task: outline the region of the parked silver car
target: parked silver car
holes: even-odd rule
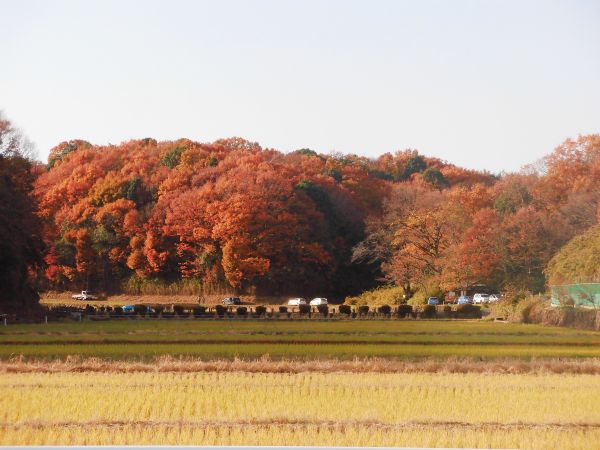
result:
[[[326,305],[328,304],[328,300],[326,298],[316,297],[318,298],[314,298],[310,301],[310,305],[313,306],[319,306]]]
[[[306,305],[307,303],[305,299],[303,298],[293,298],[289,300],[288,301],[288,306],[295,306]]]
[[[461,305],[462,304],[472,304],[473,302],[471,298],[467,296],[460,296],[458,299],[457,304]]]
[[[490,299],[490,298],[489,294],[479,293],[475,293],[473,297],[473,302],[474,304],[478,304],[489,303]]]
[[[222,304],[225,305],[240,305],[241,303],[241,299],[238,297],[227,297],[222,300]]]

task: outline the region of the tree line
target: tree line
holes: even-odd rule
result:
[[[167,285],[184,281],[195,283],[198,290],[229,291],[271,295],[298,293],[345,297],[385,283],[401,286],[407,299],[419,292],[435,293],[481,282],[498,289],[519,289],[539,292],[545,288],[548,262],[564,244],[599,223],[600,135],[589,135],[566,141],[540,162],[517,173],[497,174],[465,169],[411,150],[387,153],[375,159],[343,154],[321,154],[306,148],[285,154],[236,137],[205,144],[185,139],[161,142],[149,138],[100,147],[79,139],[61,143],[51,150],[47,164],[34,161],[22,152],[28,145],[7,119],[2,119],[0,160],[2,208],[0,263],[15,290],[24,289],[24,279],[39,289],[79,290],[86,288],[107,292],[129,292],[149,282]]]

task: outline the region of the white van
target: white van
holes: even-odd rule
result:
[[[489,303],[490,299],[490,298],[489,294],[477,293],[473,295],[473,303],[476,304]]]
[[[326,305],[328,304],[328,300],[325,298],[320,298],[318,297],[311,300],[310,303],[311,306],[317,306]]]

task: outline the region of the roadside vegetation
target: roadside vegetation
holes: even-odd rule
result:
[[[575,237],[556,254],[550,261],[547,270],[547,274],[550,284],[581,283],[600,282],[600,224],[592,227],[582,234]]]
[[[357,296],[350,296],[345,299],[345,303],[351,305],[398,305],[406,302],[405,293],[403,288],[399,286],[383,286],[366,291]]]

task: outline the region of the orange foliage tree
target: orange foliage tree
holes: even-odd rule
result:
[[[512,174],[497,175],[465,169],[411,150],[385,154],[376,159],[340,154],[321,155],[307,148],[285,154],[239,138],[200,143],[185,139],[161,143],[149,138],[101,147],[80,140],[61,143],[51,150],[47,167],[37,175],[34,193],[42,223],[45,245],[45,284],[50,287],[118,291],[130,280],[170,283],[184,279],[196,279],[199,286],[244,292],[348,295],[384,282],[400,284],[409,297],[429,282],[448,290],[480,282],[502,289],[509,286],[536,291],[544,288],[543,269],[560,245],[597,223],[600,195],[600,136],[593,135],[563,142],[539,167]]]

